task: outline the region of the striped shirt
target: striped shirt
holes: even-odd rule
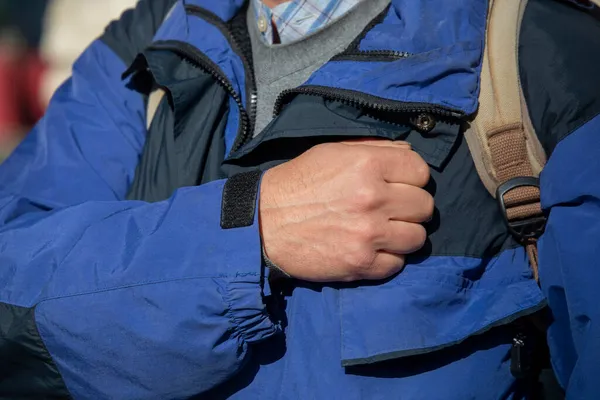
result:
[[[253,0],[257,24],[263,38],[267,44],[274,45],[273,25],[277,27],[277,32],[281,44],[286,44],[297,41],[310,34],[315,32],[333,22],[341,17],[363,0],[294,0],[288,1],[277,6],[272,9],[263,4],[262,0]]]

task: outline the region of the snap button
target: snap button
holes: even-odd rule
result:
[[[436,122],[435,118],[430,114],[424,113],[422,113],[417,116],[414,122],[415,125],[418,130],[424,133],[427,133],[434,129]]]
[[[259,19],[258,20],[258,28],[261,33],[265,33],[267,31],[268,25],[267,19],[264,15],[260,15]]]

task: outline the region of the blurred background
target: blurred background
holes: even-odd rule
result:
[[[126,9],[134,6],[137,0],[0,0],[0,162],[5,159],[42,115],[55,89],[70,75],[71,65],[88,44],[101,34],[104,28],[111,20],[116,18]]]

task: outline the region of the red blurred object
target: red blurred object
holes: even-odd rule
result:
[[[43,114],[43,103],[40,98],[40,87],[45,66],[40,56],[34,51],[23,50],[9,43],[0,44],[0,153],[7,153],[20,140],[23,135]]]
[[[10,46],[0,46],[0,141],[7,140],[6,136],[14,134],[14,130],[20,128],[21,124],[21,112],[19,87],[21,82],[20,77],[19,59],[18,52],[14,51]]]
[[[43,102],[40,96],[40,90],[46,66],[41,57],[38,53],[31,51],[24,58],[24,67],[21,73],[22,90],[21,94],[23,107],[27,112],[29,120],[34,123],[42,117],[44,112]]]

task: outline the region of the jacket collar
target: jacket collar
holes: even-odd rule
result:
[[[321,86],[362,93],[389,100],[401,102],[433,104],[453,110],[460,114],[472,114],[476,111],[487,14],[487,0],[429,0],[425,1],[405,0],[393,0],[389,9],[346,53],[347,57],[340,57],[326,64],[306,82],[306,86]],[[185,6],[194,6],[208,11],[219,19],[224,24],[232,19],[245,5],[245,0],[182,0],[175,9],[156,35],[157,40],[179,40],[192,44],[219,66],[245,102],[246,75],[239,56],[232,48],[231,41],[223,31],[223,27],[215,26],[214,22],[186,12]],[[380,57],[387,52],[396,52],[396,57]]]

